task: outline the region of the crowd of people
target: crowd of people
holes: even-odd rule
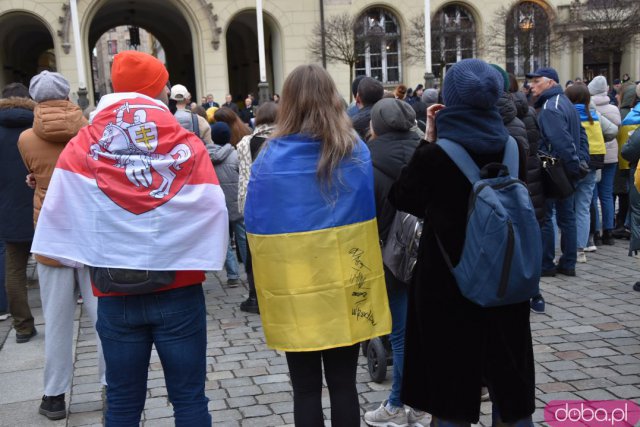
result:
[[[260,315],[268,346],[285,352],[293,390],[295,423],[299,426],[324,426],[321,395],[324,374],[330,397],[332,426],[358,426],[361,419],[355,378],[360,342],[389,334],[393,360],[393,382],[388,399],[363,416],[370,426],[428,426],[462,427],[478,421],[481,400],[491,398],[494,425],[531,426],[535,404],[535,374],[529,315],[546,311],[543,294],[487,308],[464,296],[452,267],[463,259],[472,182],[443,146],[449,142],[468,154],[486,180],[507,175],[526,184],[531,217],[541,251],[539,276],[576,276],[576,262],[587,262],[587,254],[624,237],[630,239],[629,254],[640,249],[640,194],[633,181],[640,153],[640,86],[629,79],[609,85],[605,76],[568,82],[564,91],[554,68],[541,68],[527,75],[525,84],[499,66],[475,59],[461,60],[446,73],[441,89],[399,86],[388,92],[377,79],[361,76],[352,81],[353,104],[346,105],[328,72],[318,65],[300,65],[286,77],[281,96],[260,104],[249,94],[240,108],[228,95],[221,107],[209,93],[197,105],[185,85],[171,84],[165,66],[151,55],[128,50],[113,57],[112,76],[114,91],[85,113],[69,100],[70,84],[60,73],[44,71],[32,78],[28,88],[16,82],[4,88],[0,102],[0,217],[1,264],[0,320],[12,319],[17,343],[26,343],[37,334],[27,300],[26,267],[31,252],[37,264],[46,335],[43,397],[38,412],[52,420],[67,417],[65,398],[72,380],[72,338],[76,285],[98,334],[99,380],[106,389],[105,422],[107,426],[138,426],[147,391],[147,371],[152,345],[158,350],[177,426],[211,426],[205,391],[207,350],[205,297],[202,286],[205,271],[226,269],[226,287],[242,286],[239,262],[246,271],[248,295],[238,309]],[[399,210],[425,220],[412,280],[402,281],[383,262],[381,251]],[[560,163],[572,188],[562,197],[551,191],[546,169],[550,158]],[[511,145],[515,151],[512,171],[502,164]],[[555,257],[558,233],[560,256]]]

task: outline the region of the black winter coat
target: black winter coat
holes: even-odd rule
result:
[[[370,134],[370,130],[371,112],[372,106],[366,106],[359,110],[357,114],[352,117],[353,126],[356,131],[362,139],[363,141],[367,141]]]
[[[401,169],[408,164],[419,143],[420,139],[416,133],[411,131],[404,132],[391,132],[378,136],[367,144],[370,150],[374,173],[374,187],[376,206],[376,213],[379,236],[382,241],[386,241],[396,210],[388,201],[388,195],[392,185],[400,175]]]
[[[505,92],[498,101],[496,105],[503,120],[503,122],[510,136],[514,138],[518,145],[519,151],[519,176],[521,180],[526,181],[526,159],[528,151],[528,143],[525,125],[517,116],[517,112],[516,107],[509,94]]]
[[[537,155],[539,146],[540,134],[535,113],[535,109],[528,104],[526,97],[522,92],[510,93],[515,105],[518,118],[524,123],[526,130],[529,149],[527,157],[527,171],[526,182],[533,204],[537,220],[541,222],[544,218],[546,208],[542,177],[542,167],[541,162]]]
[[[532,415],[535,408],[535,385],[534,362],[529,319],[529,302],[492,308],[482,308],[463,297],[438,247],[434,232],[438,233],[454,266],[459,261],[465,237],[467,208],[471,186],[468,180],[443,150],[435,144],[422,143],[389,194],[389,200],[398,209],[426,218],[419,249],[418,260],[409,292],[405,346],[404,372],[401,398],[404,404],[426,411],[440,418],[473,423],[478,422],[480,407],[480,389],[483,383],[494,388],[494,401],[500,408],[503,421],[510,422]],[[489,155],[470,154],[479,167],[502,160],[502,153]]]
[[[32,240],[34,231],[33,224],[33,205],[34,191],[25,184],[25,177],[29,172],[25,166],[17,146],[18,138],[23,131],[32,127],[34,118],[33,110],[35,106],[34,102],[28,99],[14,97],[0,100],[0,240],[11,242],[26,242]]]

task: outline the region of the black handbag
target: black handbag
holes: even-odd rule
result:
[[[101,293],[110,293],[114,292],[128,294],[132,295],[149,293],[171,284],[175,281],[176,271],[160,271],[140,270],[113,268],[93,267],[89,267],[92,282]]]
[[[540,161],[542,169],[542,177],[544,193],[547,198],[559,199],[563,199],[574,193],[575,189],[573,184],[567,175],[561,160],[543,152],[538,152],[538,157]]]

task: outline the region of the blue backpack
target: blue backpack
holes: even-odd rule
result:
[[[514,139],[510,137],[506,145],[502,164],[491,164],[491,167],[498,168],[498,177],[485,178],[476,164],[462,146],[446,139],[439,139],[437,143],[465,175],[472,185],[472,191],[469,200],[465,241],[459,263],[454,268],[440,240],[436,235],[440,249],[462,293],[466,298],[483,307],[492,307],[524,302],[539,294],[542,250],[540,229],[536,219],[529,193],[524,183],[518,179],[518,148]]]

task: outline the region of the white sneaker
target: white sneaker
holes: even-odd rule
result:
[[[409,427],[429,427],[431,419],[431,416],[427,412],[419,410],[414,409],[409,407],[407,412],[408,424]]]
[[[597,247],[593,244],[590,244],[590,245],[584,248],[584,252],[595,252],[597,251]]]
[[[584,251],[578,251],[577,254],[577,262],[580,263],[586,263],[587,261],[587,259]]]
[[[390,411],[386,406],[388,401],[384,401],[377,409],[371,411],[367,411],[364,416],[364,420],[367,425],[377,427],[408,427],[407,418],[408,420],[407,412],[402,408],[396,408]]]
[[[10,313],[3,313],[5,314],[0,314],[0,321],[4,321],[8,319],[8,318],[12,316],[11,315]]]

